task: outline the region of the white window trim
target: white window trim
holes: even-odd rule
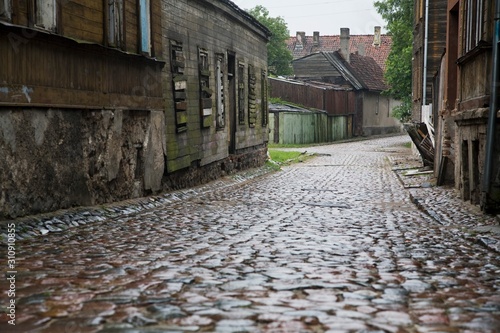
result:
[[[0,0],[0,18],[3,19],[11,20],[12,8],[11,4],[11,0]]]
[[[477,46],[482,37],[483,27],[483,9],[484,7],[483,0],[467,0],[465,4],[465,27],[464,31],[465,37],[465,46],[464,50],[466,54]]]
[[[57,5],[56,0],[35,0],[35,26],[42,29],[52,31],[56,31],[56,19]]]
[[[216,57],[216,102],[217,108],[216,106],[217,111],[216,116],[217,114],[217,128],[223,128],[225,125],[225,109],[224,104],[225,100],[224,93],[224,67],[223,69],[224,63],[224,56],[221,54],[217,54]]]

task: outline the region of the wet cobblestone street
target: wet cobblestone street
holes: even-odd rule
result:
[[[322,154],[306,162],[284,167],[281,171],[222,186],[205,187],[175,200],[169,200],[144,208],[106,216],[86,215],[92,223],[81,221],[63,231],[54,221],[41,236],[16,241],[15,326],[8,324],[9,280],[0,281],[2,310],[0,332],[47,332],[153,333],[166,332],[350,332],[377,333],[500,332],[500,254],[463,236],[461,223],[477,223],[478,219],[461,210],[455,219],[452,209],[444,219],[446,224],[440,223],[417,207],[411,200],[425,192],[405,188],[392,168],[403,143],[410,141],[406,135],[386,138],[314,147],[306,150]]]

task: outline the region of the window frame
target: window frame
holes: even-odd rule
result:
[[[118,48],[123,48],[125,43],[124,42],[124,1],[122,0],[106,0],[106,45],[111,47]]]
[[[216,128],[220,130],[224,128],[226,123],[225,118],[226,118],[225,109],[225,84],[224,80],[225,66],[225,58],[224,54],[220,53],[215,53],[215,72],[216,106]]]
[[[138,3],[139,9],[138,13],[139,17],[139,50],[141,54],[150,55],[152,54],[152,46],[151,9],[151,0],[139,0]]]
[[[465,0],[464,5],[463,33],[463,55],[471,51],[478,46],[482,38],[483,31],[484,29],[483,25],[484,17],[484,0]]]
[[[45,30],[55,32],[57,29],[57,8],[58,4],[56,0],[34,0],[33,13],[33,18],[34,18],[33,22],[34,27]],[[50,12],[51,15],[47,17],[47,16]],[[42,8],[46,6],[50,8]]]
[[[10,22],[12,18],[12,5],[11,0],[0,0],[0,19],[9,21]]]

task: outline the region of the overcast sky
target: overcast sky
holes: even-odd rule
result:
[[[286,22],[291,35],[294,36],[297,31],[305,31],[307,35],[313,35],[313,31],[319,31],[321,35],[339,35],[342,27],[350,28],[350,34],[373,34],[375,26],[381,26],[384,34],[386,31],[384,21],[374,8],[373,4],[375,0],[262,0],[258,1],[254,0],[231,0],[242,9],[252,9],[259,4],[268,9],[271,17],[282,17]]]

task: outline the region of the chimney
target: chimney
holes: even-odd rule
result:
[[[340,43],[340,51],[345,59],[349,64],[350,61],[350,55],[349,46],[350,36],[350,32],[349,28],[341,28]]]
[[[365,44],[360,43],[359,45],[358,43],[358,54],[362,56],[365,56],[366,54],[366,49]]]
[[[297,31],[296,36],[298,45],[299,44],[305,45],[306,43],[305,32],[301,31]]]
[[[319,46],[320,42],[319,43],[320,39],[320,32],[318,31],[314,31],[313,34],[313,46]]]
[[[306,44],[305,32],[299,31],[296,32],[296,37],[295,50],[301,50],[303,49],[305,44]]]
[[[374,37],[373,46],[378,47],[380,46],[381,42],[381,27],[379,26],[375,26]]]

